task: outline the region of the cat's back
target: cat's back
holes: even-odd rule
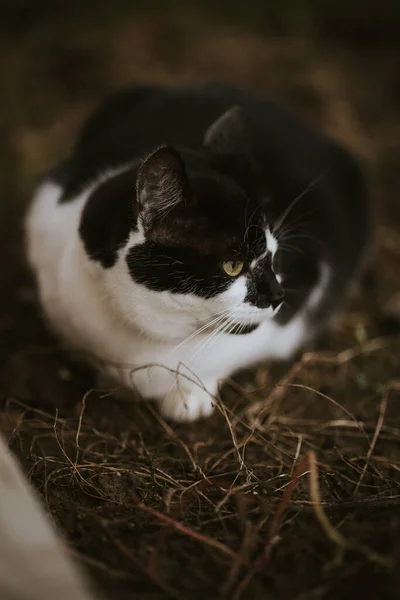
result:
[[[242,87],[228,84],[209,83],[189,86],[171,86],[149,85],[131,87],[117,92],[96,109],[84,126],[70,158],[51,175],[63,188],[61,202],[74,200],[97,178],[129,165],[137,165],[147,153],[164,144],[175,147],[201,148],[207,128],[235,104],[241,106],[245,115],[246,131],[255,161],[259,164],[270,195],[291,201],[313,182],[321,179],[320,187],[326,203],[327,219],[331,222],[331,216],[336,214],[338,221],[345,219],[352,230],[349,235],[357,245],[362,244],[365,231],[369,229],[369,208],[366,197],[363,174],[350,154],[337,143],[311,127],[290,108],[264,94]],[[285,209],[284,200],[281,209]]]
[[[32,214],[37,216],[37,232],[49,220],[55,223],[53,228],[46,227],[46,233],[56,247],[61,247],[63,239],[74,229],[78,229],[77,221],[82,206],[92,191],[113,174],[132,166],[134,170],[146,154],[163,144],[179,147],[198,148],[202,146],[206,131],[226,110],[237,104],[245,110],[246,131],[271,194],[281,198],[286,197],[289,202],[323,174],[322,184],[328,217],[340,211],[360,236],[351,234],[352,239],[363,237],[367,227],[368,213],[362,177],[358,168],[349,154],[336,143],[308,126],[296,113],[281,103],[246,88],[233,85],[209,83],[189,86],[170,86],[148,85],[131,87],[118,92],[99,106],[87,120],[70,157],[50,172],[35,196]]]
[[[107,99],[90,117],[85,124],[66,168],[53,174],[65,187],[65,198],[72,198],[98,173],[134,161],[163,144],[179,147],[201,148],[207,128],[232,106],[239,105],[246,111],[252,136],[258,140],[258,147],[268,152],[268,157],[279,163],[301,159],[304,165],[318,161],[326,148],[326,140],[306,126],[298,116],[281,103],[246,88],[232,85],[211,83],[191,86],[135,86],[118,92]]]
[[[252,102],[252,95],[239,87],[214,84],[188,86],[163,86],[153,85],[135,86],[118,91],[103,102],[90,116],[84,125],[71,156],[63,168],[52,172],[52,177],[63,185],[65,199],[71,199],[100,172],[133,162],[163,143],[174,146],[197,147],[201,146],[206,129],[228,108],[237,103]]]

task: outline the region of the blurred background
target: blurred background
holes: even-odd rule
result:
[[[315,124],[340,138],[369,161],[386,187],[386,201],[395,183],[399,153],[400,55],[400,3],[395,0],[338,0],[331,2],[316,0],[250,0],[243,2],[200,0],[172,0],[168,2],[152,0],[79,1],[41,0],[1,0],[1,107],[2,141],[8,140],[13,156],[7,151],[8,169],[3,169],[14,182],[17,169],[19,183],[29,187],[39,172],[67,153],[78,126],[94,104],[117,87],[138,81],[183,82],[198,80],[224,80],[247,84],[285,98],[297,106]]]
[[[359,294],[326,345],[336,352],[370,343],[381,351],[342,365],[337,371],[324,365],[302,370],[302,381],[345,404],[372,438],[381,407],[382,391],[398,378],[400,354],[394,345],[387,349],[382,337],[400,329],[400,2],[396,0],[197,0],[82,0],[0,0],[0,371],[0,424],[36,485],[44,492],[47,504],[88,565],[110,590],[110,598],[160,598],[165,595],[140,596],[150,579],[158,590],[161,584],[145,570],[153,547],[160,545],[166,580],[188,592],[205,581],[214,595],[221,571],[218,556],[210,571],[207,552],[191,565],[191,577],[181,581],[181,564],[195,553],[192,545],[182,546],[182,537],[171,554],[157,527],[149,526],[129,507],[132,486],[159,510],[163,505],[164,490],[174,478],[194,486],[200,476],[181,448],[188,448],[207,472],[210,453],[230,458],[217,469],[238,472],[230,431],[222,417],[168,434],[146,407],[121,407],[96,397],[95,410],[86,410],[80,442],[89,452],[81,455],[84,475],[76,476],[66,452],[75,460],[78,434],[75,407],[91,384],[87,376],[69,365],[40,319],[33,284],[23,260],[22,215],[39,175],[68,153],[82,122],[97,103],[116,88],[138,82],[178,83],[217,80],[249,85],[289,102],[313,125],[337,138],[361,158],[370,179],[376,215],[376,228],[370,263]],[[261,548],[266,518],[285,486],[281,478],[293,471],[292,457],[307,448],[316,448],[325,465],[323,491],[344,534],[400,560],[399,511],[390,497],[399,498],[400,444],[399,386],[396,400],[388,405],[383,431],[386,446],[378,446],[376,464],[365,458],[368,448],[356,429],[343,430],[322,424],[328,417],[341,424],[345,415],[336,406],[315,402],[315,396],[296,390],[267,424],[260,445],[245,455],[259,482],[264,480],[268,506],[254,493],[254,515],[260,515]],[[350,598],[398,598],[400,570],[377,572],[363,555],[327,575],[324,562],[332,558],[332,548],[313,516],[299,505],[269,570],[260,575],[249,598],[327,599]],[[201,485],[192,516],[183,514],[198,529],[240,547],[243,521],[232,499],[230,520],[215,524],[214,503],[222,499],[215,490],[206,505]],[[261,404],[274,380],[266,370],[256,379]],[[111,522],[119,506],[127,521],[116,520],[109,538],[95,511]],[[353,499],[354,481],[364,478],[361,509]],[[160,464],[168,476],[162,487],[156,482],[154,464]],[[135,581],[121,593],[122,566]],[[59,422],[57,438],[54,417],[55,405],[68,420]],[[245,440],[255,421],[250,410],[248,428],[238,432]],[[135,558],[130,557],[127,548],[135,547]],[[242,484],[253,489],[252,478]],[[250,401],[244,396],[240,401],[247,407]]]

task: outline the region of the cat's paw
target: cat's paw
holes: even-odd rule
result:
[[[186,391],[179,389],[175,389],[168,394],[164,399],[159,401],[160,410],[163,416],[177,422],[191,422],[204,417],[209,417],[213,412],[215,404],[215,399],[207,391],[199,388],[190,391]]]

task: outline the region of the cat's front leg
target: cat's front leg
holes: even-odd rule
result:
[[[217,382],[210,382],[206,385],[197,385],[194,383],[185,381],[174,386],[167,394],[164,398],[158,401],[160,411],[164,417],[179,422],[191,422],[201,418],[210,416],[214,410],[216,401],[215,397],[218,387]]]

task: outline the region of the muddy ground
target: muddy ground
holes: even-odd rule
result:
[[[261,26],[229,26],[188,8],[174,11],[119,11],[98,17],[53,11],[31,22],[9,22],[0,35],[1,110],[0,117],[0,241],[0,426],[69,543],[70,551],[87,571],[104,599],[219,598],[274,600],[389,599],[400,598],[400,302],[400,51],[395,39],[358,30],[354,36],[341,23],[331,36],[313,27],[264,32]],[[121,85],[134,82],[188,82],[201,80],[233,81],[264,89],[294,104],[310,122],[342,140],[364,160],[370,178],[376,215],[376,233],[366,274],[337,327],[293,365],[273,365],[240,375],[225,386],[216,415],[207,421],[178,427],[164,422],[151,404],[128,405],[92,389],[93,377],[58,346],[42,320],[32,279],[24,263],[21,219],[38,174],[67,154],[81,121],[101,98]],[[389,19],[387,27],[398,31]]]

